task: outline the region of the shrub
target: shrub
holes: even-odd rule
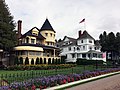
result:
[[[103,60],[92,60],[82,59],[78,58],[76,62],[77,65],[95,65],[98,64],[96,65],[100,64],[99,65],[103,64]]]

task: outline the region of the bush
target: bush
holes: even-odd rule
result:
[[[9,70],[44,70],[57,69],[55,68],[60,69],[69,68],[77,66],[74,64],[75,65],[71,64],[64,64],[58,65],[54,65],[48,64],[50,65],[46,64],[41,64],[43,65],[18,65],[10,66],[6,69]]]
[[[77,65],[94,65],[99,64],[99,65],[103,64],[103,60],[92,60],[82,59],[78,58],[76,62]]]

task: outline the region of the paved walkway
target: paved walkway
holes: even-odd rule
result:
[[[120,90],[120,74],[112,76],[106,78],[94,81],[79,85],[65,90]]]

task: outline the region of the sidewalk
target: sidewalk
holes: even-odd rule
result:
[[[116,75],[102,79],[91,82],[84,84],[79,85],[71,88],[65,89],[68,90],[120,90],[120,74],[119,74],[117,75]]]
[[[69,83],[62,85],[57,86],[45,89],[43,90],[53,90],[62,88],[66,87],[77,84],[81,83],[92,80],[103,77],[110,75],[116,74],[119,73],[120,73],[120,72],[120,71],[118,72],[116,72],[102,75],[94,77],[81,80]],[[78,88],[74,88],[74,87],[70,89],[66,89],[69,90],[79,90],[79,87],[75,86]],[[88,88],[90,89],[82,89],[85,90],[98,90],[99,89],[93,89],[91,88],[92,89]],[[119,77],[120,79],[120,74],[119,75],[118,74],[119,78],[117,76],[118,80],[120,80]],[[105,89],[100,89],[99,90],[102,90],[103,90]],[[105,90],[109,90],[110,89],[106,89]],[[82,90],[81,87],[80,90]],[[81,84],[84,85],[86,84]],[[98,79],[97,81],[99,81]],[[38,88],[37,90],[39,90]],[[117,75],[115,75],[115,76],[116,76]],[[102,80],[103,80],[103,79],[102,78]],[[108,83],[108,82],[107,81],[107,83]],[[102,83],[102,85],[103,85],[103,84]],[[79,86],[80,86],[80,85],[79,84]],[[98,86],[99,86],[99,85],[98,84]],[[120,89],[119,88],[119,90],[120,90]],[[120,83],[120,82],[119,82],[119,83]]]

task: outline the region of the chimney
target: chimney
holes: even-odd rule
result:
[[[22,22],[21,20],[18,20],[18,38],[22,37],[21,36],[21,34]]]
[[[78,32],[78,38],[80,38],[82,33],[81,30]]]

